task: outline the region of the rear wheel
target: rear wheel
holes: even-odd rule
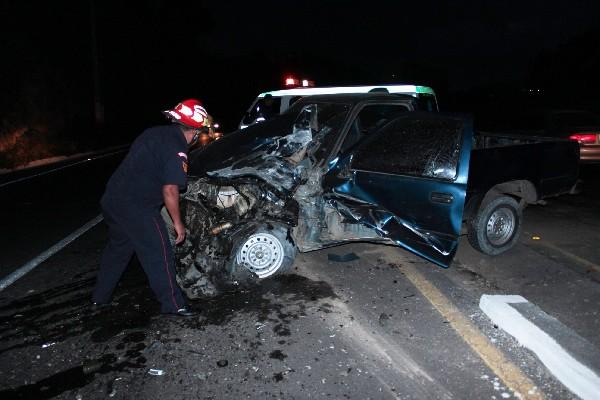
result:
[[[477,250],[488,255],[497,255],[502,253],[513,247],[520,235],[522,215],[522,209],[517,201],[513,197],[501,195],[482,205],[475,216],[468,224],[468,239],[471,245]]]

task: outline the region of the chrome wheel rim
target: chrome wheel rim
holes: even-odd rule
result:
[[[249,237],[242,245],[236,255],[237,263],[243,266],[255,274],[260,278],[265,278],[275,273],[282,265],[284,258],[284,251],[281,242],[273,235],[266,233],[258,233]]]
[[[494,246],[501,246],[509,242],[512,237],[516,222],[516,218],[513,212],[507,208],[499,208],[492,213],[489,218],[486,227],[486,234],[490,243]]]

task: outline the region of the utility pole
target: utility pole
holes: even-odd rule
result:
[[[100,87],[99,72],[99,66],[98,49],[96,29],[96,14],[94,0],[89,0],[90,8],[90,18],[91,40],[93,90],[93,97],[94,117],[95,127],[98,128],[104,124],[104,106]]]

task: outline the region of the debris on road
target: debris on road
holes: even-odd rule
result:
[[[164,371],[160,369],[149,369],[148,374],[156,376],[160,376],[164,375]]]
[[[328,253],[328,259],[329,261],[338,262],[349,262],[354,261],[360,259],[360,257],[353,252],[342,255],[339,255],[331,253]]]
[[[385,326],[390,318],[389,315],[385,314],[386,313],[381,313],[378,320],[380,326]]]
[[[122,377],[118,377],[113,380],[109,382],[108,387],[107,393],[109,397],[114,397],[117,393],[116,386],[116,382],[123,379]]]

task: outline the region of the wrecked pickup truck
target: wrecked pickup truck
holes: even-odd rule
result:
[[[219,292],[221,283],[260,279],[290,271],[296,254],[354,241],[381,242],[400,246],[442,267],[449,267],[455,253],[464,222],[470,244],[488,255],[500,254],[514,245],[520,233],[522,210],[546,197],[569,192],[577,179],[579,150],[576,142],[524,137],[474,134],[470,118],[415,111],[415,105],[409,96],[381,94],[311,96],[301,100],[283,114],[263,123],[232,133],[202,149],[191,153],[188,188],[182,199],[182,213],[186,223],[187,237],[184,244],[176,248],[178,282],[190,298],[210,296]]]

